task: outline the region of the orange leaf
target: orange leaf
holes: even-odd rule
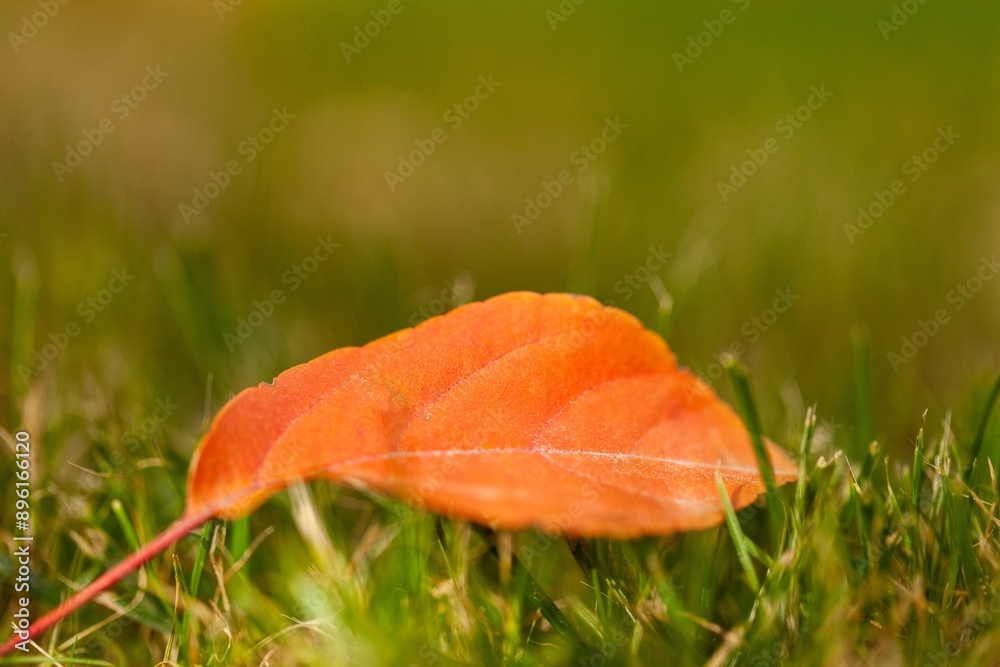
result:
[[[719,469],[735,509],[747,506],[764,490],[748,433],[738,417],[695,375],[679,368],[665,342],[627,313],[582,296],[518,292],[471,304],[358,348],[339,349],[282,373],[274,382],[243,391],[222,409],[196,451],[190,472],[186,514],[154,542],[108,572],[32,627],[32,635],[41,631],[190,530],[214,516],[233,519],[246,515],[277,490],[299,481],[320,478],[355,481],[437,511],[508,530],[535,526],[568,534],[624,538],[717,526],[724,519],[714,473]],[[798,468],[778,447],[767,443],[778,483],[795,480]]]

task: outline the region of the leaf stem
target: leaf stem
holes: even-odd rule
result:
[[[99,577],[31,625],[28,629],[12,637],[0,647],[0,656],[7,654],[18,644],[43,633],[93,598],[135,570],[149,559],[161,552],[209,519],[211,515],[184,515],[150,542],[103,573]]]

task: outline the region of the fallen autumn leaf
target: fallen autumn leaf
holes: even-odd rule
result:
[[[339,349],[281,373],[272,383],[245,390],[224,406],[196,450],[189,475],[186,514],[159,536],[0,647],[0,654],[44,631],[209,518],[235,519],[246,515],[277,490],[307,479],[351,480],[439,512],[509,530],[534,526],[570,535],[625,538],[719,526],[724,517],[716,479],[717,472],[735,510],[749,505],[765,490],[748,432],[737,415],[695,375],[679,368],[665,342],[630,315],[585,296],[515,292],[472,304],[360,347]],[[778,484],[797,479],[797,467],[777,446],[766,444]]]

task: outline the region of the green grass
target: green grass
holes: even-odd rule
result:
[[[116,587],[112,612],[92,603],[41,640],[42,647],[62,664],[116,665],[153,664],[161,660],[204,665],[453,665],[663,665],[863,664],[982,665],[1000,651],[1000,595],[996,580],[1000,489],[991,459],[969,460],[971,451],[997,452],[1000,439],[986,421],[996,393],[991,391],[974,432],[953,432],[947,417],[941,425],[916,425],[914,465],[890,464],[877,446],[859,460],[848,460],[838,434],[817,429],[813,409],[806,414],[798,452],[804,474],[798,482],[778,489],[767,512],[760,503],[738,513],[728,510],[726,525],[699,533],[631,541],[577,540],[536,532],[502,533],[418,511],[390,499],[324,483],[295,488],[274,498],[245,522],[213,522],[149,564],[144,574]],[[84,583],[168,523],[174,503],[152,503],[150,496],[182,496],[184,463],[166,456],[127,479],[108,476],[79,503],[52,492],[51,482],[43,483],[37,513],[43,524],[36,603],[55,606],[69,582]],[[733,366],[733,379],[752,406],[744,373]],[[56,436],[59,424],[43,423],[35,438]],[[36,656],[6,659],[8,664],[50,664]],[[92,455],[104,457],[106,443],[96,438]]]
[[[690,67],[678,73],[672,54],[733,3],[585,3],[553,32],[538,2],[481,3],[462,9],[413,1],[351,64],[339,48],[386,1],[243,3],[220,22],[209,3],[170,3],[87,9],[70,2],[0,68],[6,91],[0,115],[0,427],[32,433],[35,547],[32,598],[36,617],[179,517],[191,454],[208,421],[233,394],[332,349],[362,343],[411,324],[459,276],[470,286],[460,301],[516,290],[577,291],[615,301],[668,339],[681,364],[696,370],[761,433],[801,460],[800,483],[768,491],[772,502],[747,508],[713,531],[627,542],[572,540],[540,533],[496,534],[352,489],[318,483],[279,494],[244,521],[210,524],[68,619],[41,643],[61,664],[340,665],[735,665],[826,664],[983,665],[1000,653],[997,546],[1000,416],[985,419],[998,396],[999,280],[991,278],[958,309],[947,297],[997,246],[1000,62],[997,2],[924,3],[899,32],[884,40],[877,26],[895,2],[751,3]],[[398,191],[388,192],[383,174],[488,73],[503,84]],[[509,217],[568,165],[571,152],[617,115],[630,127],[520,235]],[[153,64],[171,74],[74,172],[57,182],[52,167]],[[297,118],[187,225],[177,210],[284,104]],[[860,237],[848,241],[842,228],[902,174],[903,164],[951,125],[962,137]],[[776,131],[775,121],[802,104],[815,84],[834,94],[727,202],[716,183]],[[5,453],[0,466],[0,616],[11,618],[12,468]],[[951,319],[896,373],[886,359],[942,307]],[[277,287],[288,298],[243,342],[228,350],[225,336]],[[23,383],[17,370],[72,322],[82,328],[44,370]],[[319,235],[341,247],[295,290],[281,277],[311,252]],[[136,278],[91,320],[78,310],[123,266]],[[643,267],[651,247],[672,255],[638,290],[616,288]],[[765,329],[753,324],[786,288],[801,297]],[[0,24],[16,31],[37,2],[0,3]],[[751,376],[733,383],[719,359],[735,345]]]

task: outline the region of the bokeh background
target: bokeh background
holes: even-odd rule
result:
[[[936,433],[948,417],[963,446],[973,432],[1000,364],[1000,186],[1000,4],[991,1],[841,0],[834,2],[600,2],[596,0],[484,3],[187,0],[153,3],[16,0],[0,4],[0,426],[33,434],[33,512],[40,536],[31,604],[51,609],[73,582],[89,580],[139,539],[112,512],[117,500],[144,542],[183,511],[186,466],[207,421],[232,394],[337,347],[361,344],[463,303],[512,290],[576,291],[614,303],[665,334],[682,364],[697,370],[730,402],[733,394],[717,356],[733,349],[747,367],[768,436],[793,448],[806,406],[816,404],[822,423],[814,452],[844,449],[857,462],[872,436],[900,461],[910,460],[923,411]],[[346,662],[408,661],[442,633],[440,589],[427,583],[446,571],[415,556],[438,553],[438,526],[403,507],[319,484],[278,496],[250,518],[228,525],[228,565],[249,553],[251,538],[264,541],[226,586],[234,607],[224,631],[202,592],[202,655],[237,648],[251,665],[295,615],[333,617],[325,594],[356,581],[366,603],[344,607],[324,650],[342,652],[283,665]],[[154,565],[149,599],[121,625],[109,625],[86,653],[136,665],[156,658],[173,627],[173,582],[166,555]],[[714,570],[710,534],[639,544],[669,564],[688,607],[727,628],[743,621],[739,606],[710,609],[697,581],[736,591],[739,571]],[[566,553],[539,561],[535,574],[559,599],[589,599]],[[365,562],[373,534],[386,551],[352,579],[329,565],[346,553]],[[503,621],[491,616],[465,655],[494,656]],[[469,600],[502,611],[517,596],[495,594],[489,572]],[[303,495],[314,494],[327,531],[302,529]],[[59,639],[106,617],[105,609],[83,609]],[[9,550],[0,554],[0,587],[13,573]],[[714,649],[706,643],[680,664],[700,664]],[[0,488],[12,488],[13,466],[0,463]],[[13,505],[4,499],[2,534],[11,530]],[[178,546],[187,573],[197,544]],[[831,636],[862,623],[846,616]],[[467,525],[444,527],[469,542]],[[397,181],[401,162],[420,162]],[[874,216],[857,229],[860,206]]]
[[[803,406],[815,403],[831,430],[856,433],[851,332],[870,331],[876,433],[907,454],[922,413],[972,423],[999,362],[1000,281],[991,274],[959,311],[947,296],[1000,247],[1000,45],[996,2],[884,2],[534,3],[184,2],[158,4],[6,2],[0,8],[6,43],[0,49],[0,340],[5,421],[55,424],[61,437],[46,444],[45,466],[80,463],[93,438],[120,441],[142,425],[181,458],[189,454],[205,421],[232,393],[333,348],[363,343],[455,304],[515,289],[585,292],[616,303],[666,333],[682,364],[698,369],[727,397],[728,381],[713,365],[719,352],[740,344],[768,430],[779,441],[799,425]],[[440,127],[446,138],[402,183],[388,184],[386,175]],[[888,359],[941,308],[949,317],[906,363],[894,370]],[[844,230],[898,178],[906,189],[860,236]],[[564,169],[573,180],[528,226],[513,222]],[[779,148],[725,199],[718,188],[771,138]],[[578,149],[599,136],[609,119],[626,125],[581,173]],[[905,164],[950,130],[956,136],[914,182]],[[80,328],[40,371],[21,373],[73,322]],[[187,209],[231,160],[240,167],[196,214]],[[775,319],[768,314],[780,289],[798,299]],[[278,288],[285,299],[265,318],[252,313]],[[320,239],[338,246],[326,261],[306,262]],[[651,247],[671,257],[644,273]],[[236,344],[240,317],[260,323]],[[158,399],[178,406],[152,424]],[[816,89],[830,92],[823,103],[801,109]],[[279,132],[265,132],[276,110],[286,115]],[[296,265],[315,269],[299,282],[287,277]],[[455,127],[454,105],[476,106]],[[135,276],[118,294],[114,270]],[[786,114],[801,114],[790,134]],[[853,435],[841,446],[862,448]]]

